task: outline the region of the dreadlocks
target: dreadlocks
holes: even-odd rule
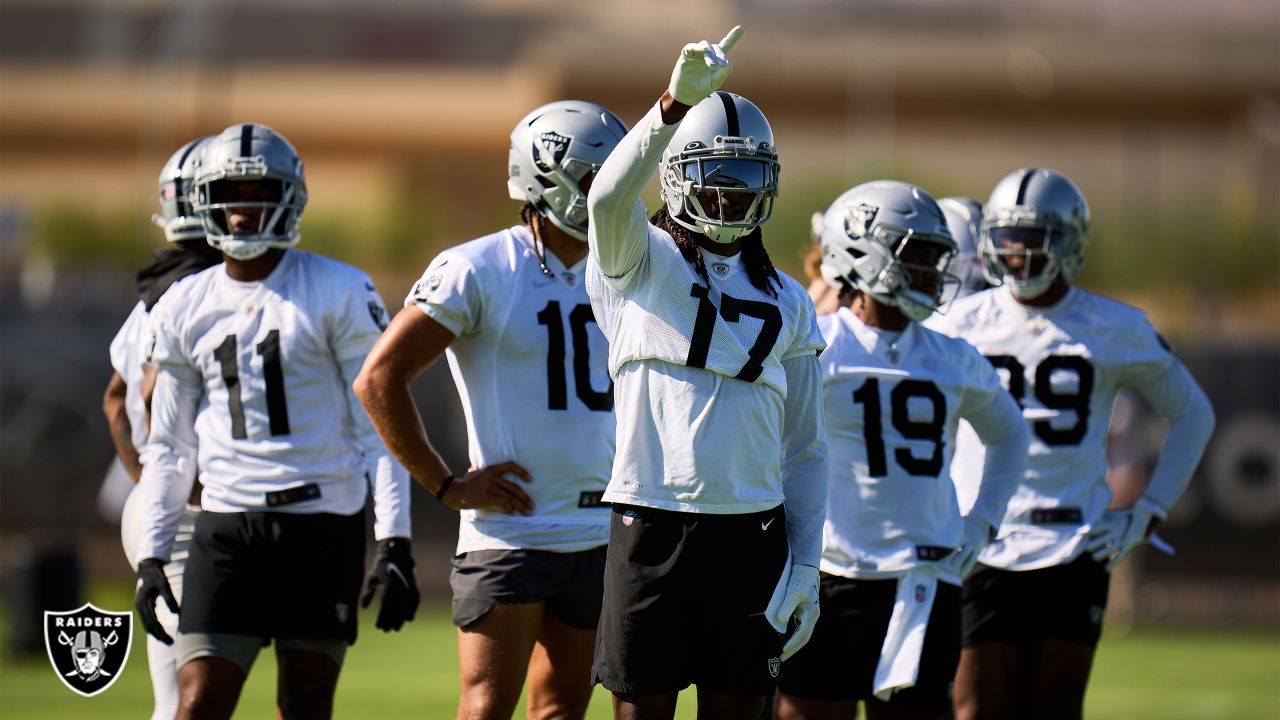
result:
[[[781,288],[782,282],[764,247],[761,230],[757,227],[743,237],[741,250],[744,267],[753,286],[776,299],[778,295],[774,283]],[[693,232],[673,221],[664,205],[649,219],[652,224],[670,234],[673,238],[682,256],[687,261],[694,264],[695,270],[703,279],[707,286],[710,286],[710,280],[700,248],[695,239]]]

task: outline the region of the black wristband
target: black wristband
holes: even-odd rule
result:
[[[436,499],[443,501],[443,496],[455,480],[455,476],[450,473],[441,484],[435,493]]]

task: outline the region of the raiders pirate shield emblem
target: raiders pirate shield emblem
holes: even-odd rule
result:
[[[129,657],[132,635],[132,613],[105,611],[87,603],[77,610],[60,612],[44,611],[44,633],[47,652],[56,675],[71,690],[85,697],[91,697],[105,691],[117,680]]]
[[[543,132],[535,142],[535,146],[532,153],[535,164],[540,171],[549,172],[560,165],[573,138],[569,136],[562,135],[553,131]]]

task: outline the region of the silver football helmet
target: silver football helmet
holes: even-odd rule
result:
[[[934,199],[919,187],[900,181],[882,180],[861,184],[847,191],[834,201],[825,213],[822,240],[822,275],[827,282],[837,287],[852,286],[880,302],[896,307],[911,320],[920,321],[932,314],[941,302],[944,287],[955,287],[954,279],[949,283],[947,269],[956,249],[943,213]]]
[[[302,162],[294,148],[284,137],[263,124],[245,123],[231,126],[210,140],[201,153],[196,172],[193,208],[202,219],[206,236],[211,245],[238,261],[259,257],[271,247],[286,248],[297,244],[300,238],[298,224],[307,199]],[[243,200],[235,193],[234,182],[265,181],[272,184],[270,198]],[[229,216],[239,210],[257,214],[257,232],[234,233]]]
[[[580,185],[584,179],[595,174],[613,149],[627,132],[627,128],[617,116],[599,105],[585,101],[569,100],[555,102],[539,107],[524,117],[513,130],[510,137],[508,190],[513,199],[526,201],[566,233],[581,241],[587,241],[587,193]]]
[[[957,246],[957,252],[953,258],[949,272],[957,278],[959,283],[956,297],[968,295],[983,289],[986,285],[983,272],[982,263],[978,248],[983,206],[979,201],[968,197],[952,196],[938,200],[938,204],[946,219],[948,227]]]
[[[203,222],[192,210],[193,187],[197,162],[203,147],[212,138],[204,137],[186,143],[169,158],[159,174],[159,193],[160,213],[152,215],[152,222],[163,229],[166,240],[170,242],[205,238]]]
[[[719,243],[729,243],[762,225],[770,218],[778,191],[779,164],[771,128],[763,113],[750,101],[733,93],[717,91],[690,110],[664,151],[660,171],[661,195],[670,216],[677,224]]]
[[[1084,264],[1084,254],[1089,238],[1090,213],[1084,195],[1067,177],[1053,170],[1041,168],[1024,168],[1009,174],[996,185],[984,209],[980,242],[984,274],[990,283],[1008,285],[1013,293],[1021,298],[1034,298],[1044,293],[1059,276],[1069,281],[1076,277]]]

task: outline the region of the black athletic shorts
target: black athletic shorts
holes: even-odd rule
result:
[[[184,574],[184,594],[178,630],[185,633],[226,633],[271,638],[325,638],[355,642],[357,627],[356,609],[364,569],[365,521],[363,512],[347,516],[327,513],[293,514],[266,511],[224,513],[203,511],[197,519]]]
[[[759,513],[729,515],[675,512],[621,504],[614,504],[604,583],[604,599],[593,667],[593,681],[616,693],[657,694],[677,692],[695,683],[701,691],[737,695],[767,696],[775,686],[783,637],[765,619],[764,612],[784,572],[787,556],[786,520],[782,506]]]
[[[516,604],[542,602],[556,618],[577,629],[590,630],[597,628],[601,607],[606,546],[583,551],[566,553],[523,549],[481,550],[464,553],[453,557],[450,582],[453,593],[452,618],[455,627],[464,628],[479,619],[497,604]]]
[[[1100,636],[1108,595],[1109,577],[1103,562],[1094,561],[1087,553],[1070,563],[1036,570],[1010,571],[979,565],[966,581],[963,596],[963,646],[968,647],[988,642],[1016,645],[1028,645],[1042,639],[1053,639],[1096,648]]]
[[[811,640],[783,665],[778,687],[781,693],[801,698],[833,701],[862,700],[872,697],[874,677],[895,602],[898,579],[856,580],[822,573],[820,585],[820,616]],[[960,606],[961,588],[939,581],[929,617],[916,686],[894,693],[890,703],[924,714],[948,714],[951,707],[951,689],[960,654]]]

